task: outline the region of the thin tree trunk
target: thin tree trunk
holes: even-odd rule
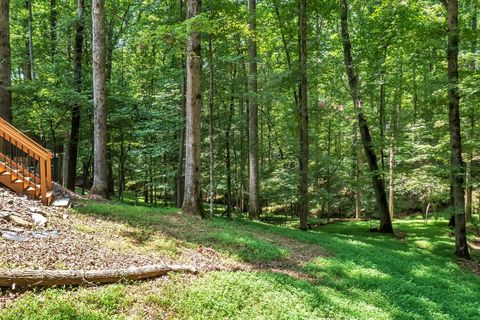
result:
[[[149,198],[148,181],[148,171],[145,172],[144,189],[144,203],[147,204],[149,203]]]
[[[94,121],[94,175],[92,193],[101,196],[108,197],[108,176],[107,153],[107,121],[106,98],[105,41],[105,21],[104,10],[105,0],[92,0],[92,7],[93,33],[93,47],[92,51],[93,65],[93,71]]]
[[[112,155],[110,149],[107,145],[107,157],[108,183],[108,193],[109,197],[111,197],[115,195],[115,190],[114,188],[115,184],[113,172],[113,162]]]
[[[184,196],[184,187],[185,183],[184,174],[185,148],[185,140],[186,106],[186,76],[185,78],[186,70],[185,59],[182,54],[180,63],[181,71],[181,86],[180,113],[182,124],[180,128],[179,139],[178,162],[177,166],[176,179],[176,205],[179,209],[182,207]],[[184,21],[183,8],[183,0],[179,0],[178,4],[179,8],[179,21],[182,22]]]
[[[398,138],[398,129],[400,125],[400,114],[402,106],[403,92],[403,60],[400,63],[400,70],[398,94],[395,98],[393,114],[391,118],[391,123],[392,131],[389,152],[389,159],[388,166],[389,170],[388,174],[389,184],[389,209],[390,217],[393,221],[394,215],[394,183],[395,149]]]
[[[27,0],[26,5],[27,5],[28,15],[28,37],[29,59],[29,69],[31,74],[30,75],[31,80],[35,80],[34,62],[33,47],[33,21],[32,4],[32,0]]]
[[[464,166],[462,158],[461,130],[460,125],[460,100],[458,72],[459,39],[458,28],[458,0],[446,0],[447,17],[448,23],[448,47],[447,51],[448,63],[448,76],[449,84],[448,88],[449,104],[450,145],[451,153],[451,175],[453,191],[453,206],[455,218],[455,254],[460,257],[465,258],[470,258],[466,235],[465,209],[464,186]]]
[[[75,183],[77,170],[78,152],[78,146],[80,126],[80,103],[75,103],[72,109],[71,127],[69,149],[68,153],[69,157],[68,162],[68,169],[67,188],[73,191],[75,190]],[[83,43],[85,22],[85,18],[84,14],[85,6],[84,0],[77,0],[77,10],[76,31],[75,40],[74,63],[74,74],[75,90],[80,93],[82,90],[82,65]]]
[[[414,107],[413,114],[413,123],[416,124],[418,109],[418,91],[417,78],[417,74],[416,63],[413,63],[413,109]]]
[[[57,15],[56,0],[50,0],[50,34],[51,48],[51,52],[52,62],[54,62],[54,57],[56,53],[57,41]]]
[[[200,138],[201,104],[201,37],[199,31],[193,30],[190,35],[187,48],[187,81],[186,104],[186,151],[185,174],[185,192],[182,210],[184,213],[196,215],[206,216],[202,206],[201,183],[201,162],[200,153],[201,143]],[[191,19],[197,16],[200,12],[200,0],[188,0],[187,9],[187,19]]]
[[[67,184],[68,174],[68,147],[69,145],[66,141],[63,146],[63,150],[62,165],[62,186],[64,186],[64,188]]]
[[[154,177],[153,170],[153,163],[151,155],[149,157],[149,184],[150,200],[150,204],[153,204],[154,200],[154,191],[153,193],[154,185],[154,180],[153,175]],[[165,176],[166,174],[165,162],[164,160]]]
[[[467,158],[466,169],[466,194],[465,217],[466,221],[470,221],[472,214],[473,193],[472,164],[474,152],[473,145],[468,152]],[[471,24],[471,28],[473,36],[472,45],[472,52],[475,57],[477,50],[477,10],[478,6],[477,4],[477,0],[473,0],[473,10]],[[470,116],[470,139],[474,139],[475,135],[475,121],[476,119],[474,110],[472,110]],[[474,73],[477,69],[476,58],[473,63],[471,68]]]
[[[250,71],[249,80],[249,87],[250,91],[249,100],[249,219],[259,219],[261,211],[259,188],[259,182],[258,135],[258,108],[257,99],[258,89],[257,66],[256,20],[256,0],[248,0],[249,20],[249,29],[251,33],[249,40],[249,67]]]
[[[8,122],[12,122],[11,103],[11,58],[10,35],[10,27],[9,0],[0,0],[0,116]]]
[[[328,222],[331,216],[330,208],[331,208],[330,202],[331,190],[331,172],[330,165],[329,161],[326,165],[326,174],[325,189],[327,197],[323,202],[322,205],[322,210],[324,215],[326,213]],[[332,130],[332,122],[330,118],[331,115],[328,115],[329,119],[328,118],[327,133],[327,159],[331,160],[331,152]],[[326,211],[325,210],[326,207]]]
[[[213,111],[214,103],[214,95],[215,91],[214,74],[213,58],[212,39],[210,35],[208,43],[208,53],[209,75],[209,99],[208,103],[209,133],[209,155],[210,159],[209,168],[209,212],[210,216],[214,216],[215,196],[215,160],[214,137],[214,109]]]
[[[300,128],[299,143],[300,154],[299,155],[299,163],[300,183],[299,188],[300,192],[299,197],[299,205],[300,227],[301,230],[307,230],[308,208],[308,160],[309,156],[308,127],[308,104],[307,61],[307,0],[300,0],[299,25],[299,42],[300,46],[299,51],[300,68],[299,91],[299,124]]]
[[[353,103],[356,109],[359,128],[362,142],[372,176],[372,182],[376,196],[376,200],[380,218],[380,226],[379,231],[383,233],[393,233],[393,227],[391,222],[385,188],[385,184],[377,163],[377,159],[372,142],[367,122],[362,110],[362,102],[358,77],[353,62],[348,26],[348,7],[347,0],[340,0],[341,14],[341,24],[343,44],[344,54],[344,61],[348,77]]]
[[[360,181],[361,173],[360,169],[361,161],[361,149],[358,144],[358,131],[355,126],[354,142],[355,150],[355,184],[356,182],[355,191],[355,216],[357,220],[359,220],[361,215],[361,185]]]
[[[226,142],[226,158],[225,158],[227,182],[226,207],[226,212],[227,218],[231,219],[232,213],[232,181],[231,158],[231,139],[230,134],[232,130],[232,126],[234,110],[235,96],[235,86],[237,70],[236,65],[234,68],[231,87],[230,100],[228,116],[227,125],[225,136]]]
[[[389,169],[388,176],[389,202],[388,201],[389,206],[389,211],[390,217],[393,221],[394,215],[394,166],[395,150],[394,141],[390,141],[389,154],[389,160],[388,165]]]
[[[239,209],[241,213],[246,212],[245,193],[245,174],[246,160],[245,143],[246,123],[245,119],[248,118],[245,114],[245,100],[242,95],[239,100],[239,113],[240,123],[239,127],[240,127],[239,131],[240,137],[239,136],[240,149],[239,172],[240,170],[239,179]],[[245,75],[245,70],[243,62],[242,65],[242,75]]]
[[[431,205],[429,202],[426,208],[425,214],[425,218],[424,223],[426,224],[428,223],[428,219],[429,211]]]
[[[124,137],[122,133],[121,135],[120,153],[119,160],[119,178],[118,191],[118,195],[119,199],[123,200],[123,194],[125,186],[125,165],[126,155]]]
[[[381,144],[380,145],[380,152],[382,171],[386,170],[385,169],[385,165],[384,161],[385,157],[384,152],[384,143],[385,137],[386,119],[385,115],[386,111],[386,82],[385,84],[386,71],[382,65],[380,71],[381,75],[380,96],[379,117],[380,137]],[[385,45],[383,55],[383,62],[385,62],[387,54],[387,47]]]

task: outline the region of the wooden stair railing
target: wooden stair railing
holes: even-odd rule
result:
[[[51,152],[17,129],[5,120],[0,117],[0,183],[12,190],[18,193],[25,194],[31,198],[40,199],[45,206],[50,204],[53,198],[51,168],[51,162],[52,156]]]

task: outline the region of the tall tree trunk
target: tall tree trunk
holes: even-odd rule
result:
[[[472,164],[474,152],[474,148],[472,147],[468,151],[466,169],[466,192],[465,217],[466,221],[470,220],[472,215],[473,193]],[[475,57],[477,50],[477,11],[478,9],[477,0],[473,0],[473,9],[471,23],[471,28],[473,36],[472,43],[472,52]],[[474,140],[475,134],[475,125],[476,119],[474,110],[472,110],[470,116],[470,131],[469,138]],[[471,67],[472,71],[475,72],[477,68],[476,59],[475,59]]]
[[[121,135],[120,153],[119,160],[119,167],[118,165],[119,171],[118,192],[118,196],[120,200],[123,200],[123,194],[125,186],[125,166],[126,156],[125,143],[123,133]]]
[[[258,135],[258,108],[257,99],[258,89],[257,66],[256,20],[256,0],[248,0],[249,20],[249,29],[251,33],[249,40],[249,70],[250,68],[249,83],[250,94],[249,97],[249,219],[259,219],[261,211],[259,188],[259,182]]]
[[[240,151],[239,172],[240,170],[239,179],[239,209],[241,213],[247,211],[245,198],[246,193],[245,191],[246,183],[245,179],[246,158],[245,141],[249,138],[245,135],[248,127],[247,123],[248,119],[248,105],[245,109],[245,100],[242,94],[239,99],[239,111],[240,127],[239,131],[240,137],[239,136]],[[243,80],[246,74],[245,65],[242,61],[241,66],[241,77]],[[241,53],[239,48],[238,54],[240,57]],[[247,84],[244,88],[248,88]],[[241,85],[244,87],[244,84]]]
[[[56,0],[50,0],[50,34],[51,48],[51,52],[52,62],[54,62],[54,57],[56,53],[57,39],[57,15]]]
[[[413,124],[416,124],[418,109],[418,90],[417,77],[416,60],[413,64],[413,80],[412,78],[413,84]]]
[[[62,186],[66,187],[67,183],[68,175],[68,142],[65,142],[63,146],[62,166],[62,183],[61,181]]]
[[[183,213],[206,216],[202,206],[201,183],[201,162],[200,153],[201,143],[200,138],[201,104],[201,36],[199,31],[193,30],[189,37],[187,49],[187,81],[186,104],[186,150],[185,173],[185,193],[182,209]],[[200,0],[188,0],[187,7],[187,19],[191,19],[197,16],[200,12]]]
[[[113,161],[111,153],[110,148],[107,147],[107,165],[108,175],[107,173],[108,181],[108,193],[109,197],[111,197],[115,195],[114,187],[115,181],[114,182],[113,167]]]
[[[322,215],[326,215],[329,221],[331,214],[330,210],[331,206],[330,204],[331,188],[331,174],[330,163],[329,161],[326,165],[325,189],[327,197],[323,200],[322,207]],[[330,162],[331,156],[331,152],[332,130],[332,122],[330,118],[332,116],[328,113],[329,120],[328,118],[327,133],[327,158]]]
[[[209,212],[210,216],[214,216],[215,196],[215,160],[214,137],[214,96],[215,91],[214,74],[213,58],[212,39],[210,35],[208,43],[208,53],[209,75],[209,99],[208,103],[209,133],[209,154],[210,158],[209,169]]]
[[[343,41],[344,61],[349,82],[353,103],[356,109],[358,122],[361,138],[371,173],[373,187],[376,195],[376,199],[380,220],[380,226],[379,231],[383,233],[393,233],[393,228],[390,217],[384,181],[378,166],[377,160],[367,122],[362,110],[362,102],[358,77],[353,62],[348,26],[348,5],[347,0],[340,0],[342,37]]]
[[[235,64],[234,68],[231,87],[230,100],[229,108],[228,112],[227,127],[225,132],[226,146],[226,155],[225,160],[227,181],[226,182],[227,187],[226,200],[226,212],[227,218],[231,219],[232,213],[232,180],[231,157],[231,137],[233,117],[234,113],[235,93],[236,78],[237,72],[237,68]]]
[[[154,200],[154,180],[153,163],[151,155],[149,155],[149,165],[148,163],[149,169],[149,184],[150,200],[150,204],[153,204]],[[166,177],[166,164],[164,160],[164,174]]]
[[[29,59],[30,80],[35,80],[34,62],[33,47],[33,21],[32,4],[32,0],[27,0],[26,4],[28,12],[28,41]]]
[[[0,117],[11,123],[12,118],[11,107],[11,59],[10,36],[9,0],[0,0]]]
[[[355,126],[354,141],[355,164],[355,217],[358,221],[359,220],[361,215],[361,185],[360,181],[361,173],[360,169],[361,163],[361,149],[359,145],[358,144],[358,131],[356,127]]]
[[[451,182],[453,189],[453,206],[455,218],[455,254],[460,257],[465,258],[470,258],[466,235],[465,209],[464,186],[464,166],[462,158],[461,130],[460,123],[460,101],[458,69],[459,42],[458,19],[458,0],[446,0],[447,17],[448,23],[448,46],[447,50],[448,66],[448,76],[449,84],[448,88],[449,104],[450,149],[451,149]]]
[[[394,108],[393,113],[391,119],[391,137],[389,151],[388,173],[388,177],[389,201],[388,200],[389,207],[389,211],[392,221],[394,217],[394,176],[395,156],[395,152],[396,144],[398,140],[398,128],[400,124],[400,112],[402,107],[403,91],[403,61],[400,61],[400,70],[399,81],[400,81],[397,93],[395,96]]]
[[[68,169],[67,188],[73,191],[75,190],[75,183],[77,171],[78,150],[78,146],[80,127],[80,103],[75,103],[72,109],[70,140],[68,154]],[[82,63],[83,45],[85,21],[84,11],[85,7],[84,0],[77,0],[77,10],[76,31],[75,40],[74,63],[74,74],[75,90],[80,93],[82,90]]]
[[[105,41],[105,12],[104,10],[105,0],[92,0],[93,39],[92,55],[93,61],[93,89],[94,111],[93,117],[94,119],[94,175],[92,193],[101,196],[108,197],[108,176],[107,153],[107,121],[106,98]]]
[[[307,68],[307,0],[299,0],[300,4],[299,21],[299,57],[300,63],[299,96],[299,124],[300,128],[299,143],[300,154],[299,155],[299,172],[300,176],[299,195],[299,205],[300,227],[301,230],[307,230],[308,206],[308,160],[309,156],[308,141],[308,105]]]
[[[380,140],[381,141],[380,148],[380,152],[382,171],[386,170],[385,169],[385,162],[384,147],[385,139],[386,119],[385,115],[386,111],[386,71],[383,65],[385,63],[387,55],[387,46],[383,47],[382,65],[380,68],[380,75],[381,73],[380,79],[381,83],[380,88],[380,93],[379,116]]]
[[[184,195],[184,186],[185,182],[184,175],[185,147],[185,133],[186,111],[186,70],[185,59],[182,53],[180,64],[181,72],[181,88],[180,111],[180,115],[182,123],[180,130],[179,137],[179,142],[178,159],[176,177],[176,205],[179,209],[182,207]],[[178,0],[179,14],[179,22],[184,22],[183,5],[183,0]]]
[[[465,220],[468,221],[471,219],[472,213],[473,188],[472,170],[473,148],[472,146],[472,149],[468,150],[466,162],[466,170],[465,177],[466,181],[465,196]],[[474,128],[474,120],[472,115],[471,120],[471,128]]]

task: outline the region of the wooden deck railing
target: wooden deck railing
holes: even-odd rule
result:
[[[9,175],[9,179],[3,179],[2,182],[8,187],[15,191],[24,193],[35,198],[40,198],[43,203],[48,205],[52,198],[52,186],[51,163],[52,156],[51,152],[17,129],[5,120],[0,117],[0,168],[5,175]],[[17,186],[22,183],[23,189]],[[8,184],[10,180],[11,185]]]

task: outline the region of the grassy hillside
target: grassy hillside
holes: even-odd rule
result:
[[[338,223],[321,227],[317,230],[302,232],[294,229],[241,220],[228,221],[220,218],[202,220],[177,214],[175,209],[163,209],[117,204],[113,205],[91,203],[78,209],[78,216],[90,216],[116,223],[122,230],[127,226],[133,229],[127,233],[125,243],[118,243],[122,250],[157,251],[179,261],[188,262],[182,252],[192,250],[216,255],[221,270],[205,272],[195,275],[177,274],[143,283],[125,283],[92,288],[57,288],[27,293],[0,312],[0,319],[143,319],[148,318],[197,319],[320,319],[480,319],[480,278],[458,263],[453,256],[453,241],[444,219],[426,225],[420,220],[413,219],[396,221],[394,225],[400,236],[386,236],[368,232],[369,223],[363,222]],[[85,232],[91,235],[103,231],[84,226]]]

